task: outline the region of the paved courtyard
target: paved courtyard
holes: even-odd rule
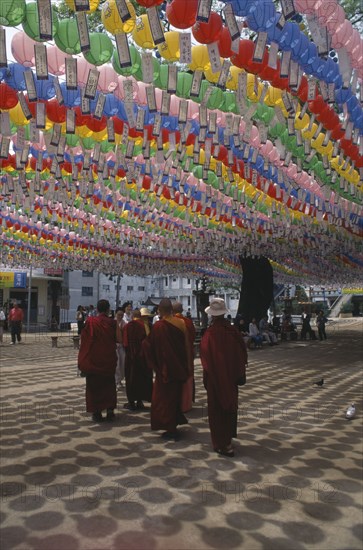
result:
[[[250,352],[247,385],[239,390],[240,402],[236,456],[232,458],[220,457],[211,451],[205,393],[201,380],[200,361],[196,360],[196,403],[179,442],[164,442],[158,434],[150,431],[148,410],[135,412],[124,410],[125,395],[120,391],[116,422],[95,425],[84,411],[84,379],[77,377],[77,353],[69,336],[59,338],[59,348],[52,348],[50,335],[25,335],[22,345],[10,346],[8,334],[4,346],[0,347],[1,401],[1,549],[36,550],[147,550],[264,549],[268,550],[331,549],[362,549],[362,319],[338,320],[327,326],[328,341],[286,342],[274,347]],[[351,421],[345,420],[345,410],[352,401],[357,404],[357,417]],[[322,378],[325,385],[318,387],[312,383]]]

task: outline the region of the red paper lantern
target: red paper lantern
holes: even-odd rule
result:
[[[254,46],[253,42],[249,40],[241,39],[239,42],[238,52],[233,52],[233,55],[231,56],[231,60],[234,65],[240,68],[247,69],[250,61],[253,58]]]
[[[186,29],[191,27],[195,24],[196,20],[197,11],[198,5],[198,0],[174,0],[169,4],[167,4],[166,11],[166,16],[169,22],[173,26],[178,29]]]
[[[220,16],[215,12],[211,12],[208,22],[202,22],[198,21],[193,25],[192,29],[192,33],[195,39],[201,44],[208,44],[217,41],[222,30],[223,26],[222,20]]]
[[[160,5],[165,0],[137,0],[137,3],[141,6],[145,8],[148,8]]]
[[[16,106],[18,102],[17,92],[6,84],[5,82],[1,82],[0,85],[0,109],[6,109],[4,110],[10,109]]]
[[[77,106],[78,107],[73,108],[73,109],[75,113],[75,122],[77,127],[84,126],[86,125],[90,117],[90,115],[84,115],[82,112],[81,108]]]
[[[229,58],[233,55],[233,51],[231,50],[232,42],[231,37],[229,31],[227,27],[223,26],[220,34],[218,40],[218,44],[220,56],[224,58]]]
[[[66,120],[66,108],[64,105],[60,105],[56,99],[52,99],[47,102],[46,107],[46,112],[48,119],[55,123],[64,123]]]
[[[94,132],[99,132],[105,129],[107,125],[107,120],[106,116],[103,116],[100,121],[96,119],[92,116],[90,116],[86,123],[87,127]]]

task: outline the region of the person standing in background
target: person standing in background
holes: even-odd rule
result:
[[[83,329],[85,324],[85,314],[84,309],[80,304],[77,308],[76,314],[77,328],[78,335],[81,335]]]
[[[106,420],[111,421],[115,418],[114,409],[116,408],[117,400],[115,377],[115,372],[117,361],[116,345],[121,339],[120,331],[116,321],[109,316],[110,310],[110,303],[106,300],[100,300],[97,304],[98,316],[88,318],[82,331],[82,335],[78,357],[78,367],[81,372],[86,378],[86,411],[92,413],[92,418],[94,422],[101,422],[105,419],[102,415],[103,410],[107,411]]]
[[[188,338],[189,356],[189,367],[190,373],[186,382],[184,383],[182,391],[182,400],[181,409],[183,413],[187,412],[191,410],[195,392],[194,383],[194,344],[196,333],[192,319],[187,317],[182,314],[183,308],[182,304],[176,301],[173,305],[173,312],[175,317],[182,319],[186,326]]]
[[[0,343],[2,346],[3,342],[3,337],[4,329],[5,325],[6,317],[3,307],[1,307],[0,310]]]
[[[159,308],[160,320],[155,323],[149,335],[143,342],[143,347],[148,367],[156,372],[153,388],[151,410],[151,430],[166,430],[161,437],[165,439],[178,439],[179,435],[177,426],[188,422],[181,410],[182,388],[189,376],[189,353],[186,324],[182,320],[174,316],[171,300],[165,297],[160,301]]]
[[[19,344],[21,341],[21,336],[22,324],[24,317],[24,313],[22,309],[18,306],[17,302],[14,302],[13,307],[9,313],[8,320],[10,325],[11,333],[11,340],[12,338],[11,344],[15,345],[17,339]]]
[[[207,392],[208,410],[208,417],[213,447],[218,454],[230,457],[234,456],[231,439],[237,436],[238,385],[244,385],[248,359],[246,347],[243,337],[236,327],[232,325],[223,317],[228,311],[223,298],[213,298],[205,311],[212,319],[211,325],[206,331],[202,338],[200,346],[200,354],[203,370],[203,382]]]
[[[116,388],[118,392],[123,386],[123,381],[125,377],[125,350],[123,344],[123,330],[127,323],[124,319],[125,310],[120,306],[118,309],[117,307],[115,318],[121,335],[121,339],[117,344],[117,363],[115,375]]]

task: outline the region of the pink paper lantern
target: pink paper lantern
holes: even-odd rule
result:
[[[79,85],[82,86],[86,86],[89,74],[89,71],[96,68],[95,66],[89,63],[82,57],[78,58],[77,59],[77,80]]]
[[[348,41],[348,40],[351,36],[353,29],[352,24],[347,20],[346,20],[337,29],[332,37],[332,45],[334,49],[338,49],[344,47]]]
[[[34,45],[38,43],[33,40],[27,35],[23,32],[17,32],[13,37],[11,43],[11,51],[13,56],[17,62],[25,67],[31,67],[35,65]]]
[[[47,46],[47,53],[48,69],[51,74],[58,76],[65,74],[65,59],[71,57],[70,55],[65,53],[60,50],[57,46],[53,45],[54,46]]]
[[[323,0],[318,3],[319,4],[315,6],[315,11],[317,18],[318,16],[318,21],[321,26],[324,26],[328,20],[334,13],[336,9],[337,5],[337,4],[336,0],[329,0],[329,2]]]
[[[115,91],[118,86],[118,75],[111,65],[103,65],[99,67],[99,72],[100,74],[98,84],[98,90],[105,93],[111,93]]]
[[[132,82],[133,92],[133,101],[137,100],[139,92],[139,86],[137,81],[132,77],[124,77],[123,75],[119,75],[118,78],[118,86],[115,90],[115,96],[122,100],[124,100],[125,99],[123,83],[124,81],[128,80]]]
[[[345,13],[343,8],[339,5],[337,5],[336,9],[330,16],[326,21],[326,26],[330,34],[334,33],[336,28],[340,26],[345,20]]]
[[[316,2],[317,4],[316,0],[294,0],[294,4],[295,10],[301,13],[310,15],[314,13]]]

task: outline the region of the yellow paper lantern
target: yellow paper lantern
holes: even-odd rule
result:
[[[303,130],[303,129],[308,127],[309,126],[310,118],[308,114],[305,114],[302,119],[297,115],[296,116],[294,125],[296,129]]]
[[[180,33],[176,31],[169,31],[164,34],[165,42],[157,46],[161,57],[169,61],[174,62],[178,61],[180,57],[180,38],[179,40]]]
[[[23,126],[29,124],[29,119],[28,121],[24,115],[24,114],[20,105],[20,103],[19,102],[16,106],[9,110],[9,114],[10,118],[11,121],[18,126]]]
[[[230,68],[229,73],[229,77],[226,84],[226,88],[230,90],[236,91],[238,88],[238,78],[240,73],[245,72],[244,69],[239,68],[234,65],[231,65]]]
[[[141,47],[147,49],[154,49],[155,47],[147,15],[143,14],[138,18],[136,20],[136,25],[132,33],[133,38],[136,44]]]
[[[279,100],[281,100],[282,95],[281,94],[281,90],[272,86],[269,86],[266,96],[264,101],[266,105],[273,107],[276,105]]]
[[[254,102],[257,102],[262,92],[263,87],[260,81],[258,79],[258,84],[257,89],[258,91],[256,96],[255,89],[255,76],[251,74],[247,74],[247,98]]]
[[[108,0],[102,5],[101,15],[101,19],[104,26],[107,31],[114,35],[121,33],[130,33],[134,30],[136,23],[136,14],[135,10],[133,6],[130,2],[126,1],[127,6],[131,16],[131,18],[124,22],[121,19],[117,8],[115,0]]]
[[[191,48],[192,61],[189,65],[190,70],[194,71],[198,70],[203,71],[207,71],[210,66],[210,61],[207,46],[203,45],[196,45]]]
[[[214,72],[213,73],[212,68],[210,64],[209,66],[204,72],[205,77],[209,82],[213,83],[217,83],[219,79],[220,75],[220,71]],[[220,57],[221,64],[223,63],[223,59],[221,58]]]

